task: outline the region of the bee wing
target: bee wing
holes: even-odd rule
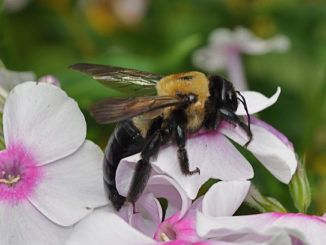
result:
[[[185,105],[189,103],[188,101],[168,96],[153,96],[151,97],[146,97],[124,98],[108,98],[101,101],[93,105],[89,108],[91,115],[95,117],[96,121],[101,124],[116,122],[128,119],[139,115],[146,114],[149,118],[153,118],[163,112],[164,108],[172,106],[180,106]]]
[[[138,70],[118,67],[103,65],[92,64],[82,63],[77,63],[68,67],[72,69],[79,71],[89,75],[93,76],[93,78],[101,83],[105,86],[111,89],[115,90],[119,92],[130,94],[137,96],[137,94],[146,95],[156,95],[155,85],[162,77],[162,76],[155,74]]]

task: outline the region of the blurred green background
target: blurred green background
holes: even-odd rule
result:
[[[291,43],[290,49],[282,53],[270,53],[263,55],[243,55],[244,67],[249,88],[270,96],[275,92],[277,86],[281,86],[282,92],[278,102],[273,106],[259,114],[261,118],[274,126],[286,135],[292,141],[299,156],[305,157],[310,181],[312,185],[312,203],[308,212],[321,216],[326,210],[326,84],[326,3],[320,0],[147,0],[2,0],[0,16],[0,58],[8,69],[18,71],[33,71],[38,77],[48,74],[58,77],[64,90],[79,103],[88,123],[88,136],[103,148],[115,125],[99,126],[88,114],[87,107],[99,99],[117,95],[86,76],[68,69],[67,66],[79,62],[88,62],[127,67],[162,74],[167,74],[199,69],[193,66],[191,59],[193,51],[208,44],[207,37],[214,29],[223,27],[232,29],[238,26],[243,26],[262,38],[269,38],[279,34],[287,36]],[[255,169],[254,181],[264,194],[275,197],[281,201],[290,211],[294,211],[287,186],[274,179],[251,155],[247,154],[252,161]],[[217,71],[221,75],[226,76],[225,71]]]

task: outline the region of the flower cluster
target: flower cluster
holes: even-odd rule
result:
[[[45,77],[37,83],[32,81],[19,83],[6,95],[3,111],[3,134],[5,149],[0,152],[0,212],[2,220],[0,224],[0,244],[11,245],[31,244],[35,245],[52,244],[84,245],[127,244],[135,245],[148,244],[249,244],[321,244],[325,241],[326,217],[310,216],[305,214],[283,213],[278,211],[287,211],[275,200],[263,197],[250,181],[254,176],[253,168],[248,161],[236,148],[234,144],[245,145],[248,136],[241,128],[223,121],[216,131],[201,131],[197,134],[188,137],[187,148],[189,154],[190,170],[198,166],[201,170],[200,175],[184,176],[178,166],[176,145],[170,144],[161,148],[156,158],[151,160],[153,168],[147,186],[135,204],[126,204],[117,212],[106,199],[102,179],[102,165],[103,153],[100,148],[90,141],[86,140],[86,122],[76,102],[68,96],[59,86],[59,82],[51,77]],[[307,191],[307,180],[301,182],[303,168],[296,172],[298,162],[292,143],[282,134],[274,128],[256,117],[250,116],[253,139],[247,148],[275,178],[287,185],[296,174],[292,183],[296,200],[303,200],[304,208],[309,203]],[[136,154],[121,160],[116,173],[116,185],[120,194],[126,196],[140,155]],[[247,104],[249,114],[254,114],[274,104],[280,95],[280,87],[270,98],[252,90],[241,92]],[[244,200],[266,213],[242,216],[233,216]],[[212,178],[215,182],[204,195],[198,197],[199,189]],[[245,108],[240,104],[236,114],[248,120]]]

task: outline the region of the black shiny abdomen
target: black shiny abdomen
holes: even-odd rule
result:
[[[131,120],[127,120],[119,123],[115,129],[108,142],[105,152],[105,156],[103,162],[103,172],[104,184],[106,192],[114,207],[119,210],[124,203],[126,198],[118,193],[115,182],[116,171],[120,160],[128,156],[132,155],[141,151],[144,145],[145,140],[142,136],[139,131],[134,125]]]

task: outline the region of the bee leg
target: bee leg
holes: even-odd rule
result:
[[[175,110],[172,114],[172,129],[175,142],[178,147],[178,151],[177,151],[180,167],[183,174],[188,175],[192,175],[196,173],[200,174],[200,170],[198,167],[194,170],[190,171],[189,168],[189,161],[186,149],[185,150],[186,140],[187,138],[186,133],[185,126],[187,122],[187,118],[185,114],[184,110]]]
[[[159,149],[162,144],[164,137],[164,130],[156,130],[152,135],[148,137],[148,139],[141,153],[141,158],[138,162],[136,168],[127,197],[128,201],[133,203],[136,202],[142,192],[145,188],[147,182],[150,176],[151,171],[152,167],[149,161],[152,156],[157,154]]]
[[[219,111],[220,112],[223,119],[233,124],[239,125],[246,133],[249,139],[248,140],[245,144],[244,147],[247,148],[247,147],[252,140],[252,133],[250,129],[250,126],[246,124],[242,121],[240,119],[234,112],[226,108],[220,108]]]
[[[220,124],[222,120],[221,115],[222,114],[218,111],[216,114],[216,117],[215,115],[213,126],[214,130],[216,130]]]
[[[178,147],[178,151],[177,152],[181,170],[183,174],[188,175],[192,175],[196,173],[200,174],[200,170],[198,167],[194,170],[190,171],[189,168],[189,162],[187,152],[185,148],[186,140],[186,136],[185,129],[180,125],[176,125],[175,130],[175,140]]]

